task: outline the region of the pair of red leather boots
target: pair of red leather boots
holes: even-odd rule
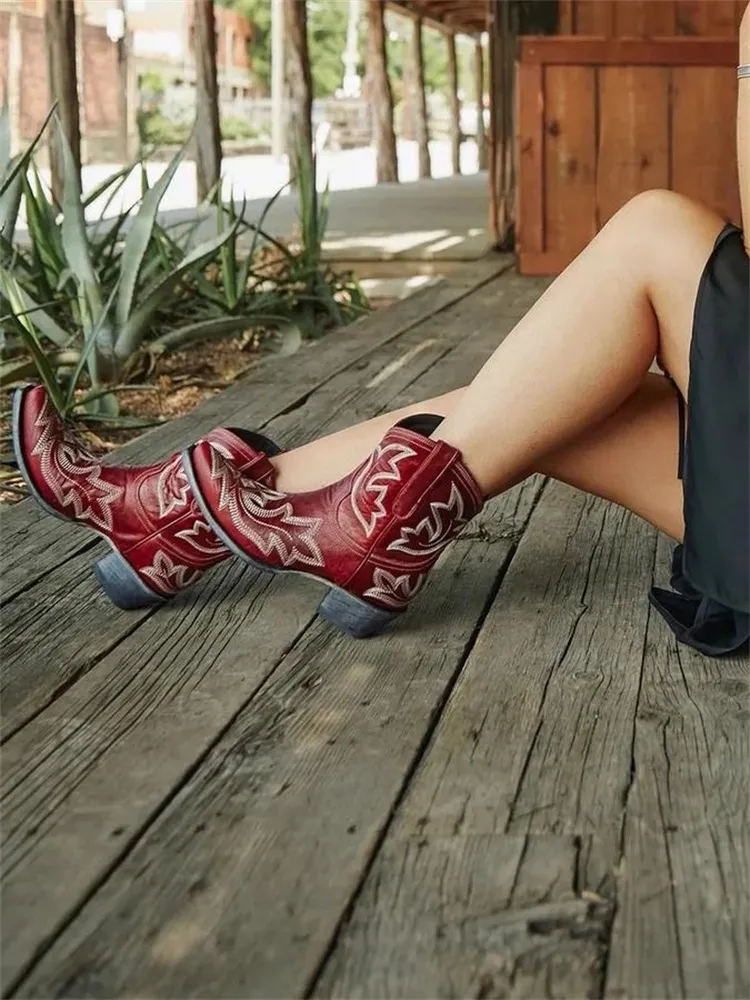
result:
[[[280,450],[263,435],[218,428],[183,452],[158,465],[139,467],[104,465],[84,448],[58,415],[43,387],[27,387],[15,393],[13,409],[13,433],[17,463],[32,494],[49,513],[86,525],[108,541],[113,551],[95,564],[94,571],[104,591],[118,607],[129,609],[161,603],[196,580],[206,569],[233,554],[262,570],[308,574],[330,587],[318,613],[356,638],[380,633],[417,594],[441,552],[483,505],[482,493],[457,450],[428,436],[440,418],[411,418],[390,430],[368,459],[344,479],[314,492],[291,494],[275,490],[275,470],[270,460]]]

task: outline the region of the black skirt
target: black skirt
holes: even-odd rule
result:
[[[750,634],[750,265],[740,230],[728,224],[718,237],[701,278],[695,306],[691,345],[686,429],[679,467],[684,489],[684,542],[673,552],[672,591],[653,587],[650,598],[679,640],[713,656],[747,650]]]

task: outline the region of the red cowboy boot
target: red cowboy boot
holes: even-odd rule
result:
[[[60,418],[43,386],[17,390],[13,403],[13,436],[17,464],[32,495],[50,514],[85,525],[106,539],[114,551],[97,561],[93,569],[104,591],[119,608],[130,609],[161,603],[196,580],[207,569],[231,554],[211,530],[192,497],[179,452],[160,464],[142,467],[106,465],[80,445],[70,427]],[[267,488],[275,483],[275,472],[267,457],[280,451],[272,442],[261,435],[240,431],[247,441],[229,429],[218,428],[207,436],[214,450]]]
[[[323,617],[357,638],[379,633],[403,610],[420,589],[443,549],[484,505],[481,491],[455,448],[399,424],[390,430],[371,456],[349,476],[326,488],[304,494],[284,494],[247,476],[238,465],[205,439],[183,454],[184,466],[196,499],[210,525],[230,550],[255,566],[277,572],[291,571],[320,579],[332,587],[318,610]],[[405,423],[415,426],[414,417]]]

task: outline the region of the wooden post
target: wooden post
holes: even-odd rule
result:
[[[431,178],[431,167],[429,147],[429,130],[424,73],[423,40],[423,24],[421,18],[415,18],[412,25],[413,98],[412,102],[415,116],[415,128],[419,159],[419,178]]]
[[[58,102],[58,114],[62,130],[70,148],[75,166],[77,183],[80,190],[81,180],[81,139],[76,60],[76,24],[74,4],[66,0],[45,0],[45,29],[49,90],[51,97]],[[52,129],[49,134],[49,142],[52,194],[61,203],[64,181],[64,168],[57,130]]]
[[[477,111],[477,125],[476,138],[479,170],[486,170],[488,165],[487,150],[487,142],[484,124],[484,62],[481,36],[477,36],[475,43],[475,56],[474,60],[475,80],[475,88]]]
[[[308,44],[306,0],[284,0],[284,40],[286,55],[286,77],[288,89],[287,149],[289,157],[290,173],[294,173],[295,165],[303,156],[310,160],[312,156],[313,143],[312,132],[312,82]]]
[[[136,118],[135,113],[135,79],[132,62],[132,39],[128,27],[126,5],[125,0],[117,0],[116,8],[119,12],[121,34],[117,41],[118,95],[118,156],[123,163],[129,163],[135,151]]]
[[[460,117],[460,104],[458,96],[458,79],[456,45],[455,34],[452,32],[446,36],[448,48],[449,76],[451,123],[452,171],[454,175],[460,175],[460,142],[461,138]]]
[[[512,248],[515,185],[514,156],[514,128],[513,117],[514,95],[514,67],[516,34],[511,16],[511,4],[492,1],[489,5],[488,31],[489,45],[490,108],[491,112],[489,160],[490,208],[490,227],[497,246],[505,251]]]
[[[378,183],[398,182],[398,171],[396,143],[393,121],[393,99],[388,75],[384,13],[385,4],[380,0],[368,0],[368,75],[371,88],[371,110],[376,151],[376,175]]]
[[[218,99],[216,37],[214,7],[214,0],[194,0],[194,50],[196,69],[196,111],[195,126],[197,191],[199,202],[203,201],[220,180],[222,154]]]

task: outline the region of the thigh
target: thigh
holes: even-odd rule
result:
[[[683,534],[682,484],[677,475],[679,448],[679,414],[676,388],[665,377],[649,373],[640,387],[618,410],[600,424],[584,432],[565,446],[547,455],[537,470],[585,491],[612,501],[633,511],[676,540],[681,542]]]

